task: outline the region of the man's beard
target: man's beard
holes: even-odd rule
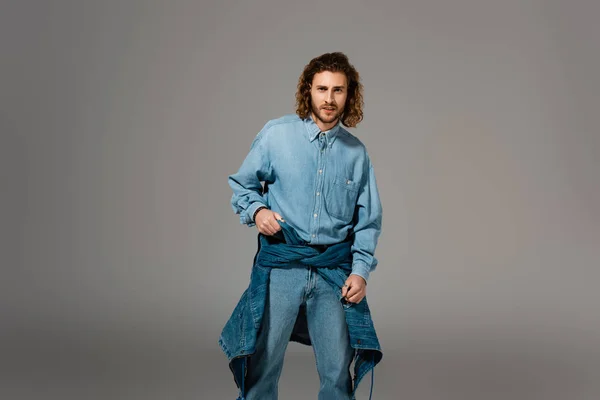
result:
[[[331,106],[334,107],[334,111],[329,115],[326,114],[323,109],[312,104],[312,112],[315,118],[324,123],[331,123],[339,119],[343,113],[343,109],[341,110],[336,106]]]

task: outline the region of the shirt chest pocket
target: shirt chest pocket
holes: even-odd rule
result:
[[[344,221],[349,222],[353,215],[359,191],[359,183],[338,175],[333,179],[328,188],[325,200],[328,214]]]

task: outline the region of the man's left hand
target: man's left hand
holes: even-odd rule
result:
[[[344,296],[348,302],[355,303],[359,303],[366,295],[366,288],[367,284],[364,278],[358,275],[352,274],[345,280],[345,285],[342,289],[342,296]]]

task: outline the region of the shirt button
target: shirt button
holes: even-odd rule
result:
[[[316,234],[312,234],[312,237],[315,238],[316,236]]]
[[[351,181],[349,180],[347,180],[347,184],[350,184]]]
[[[319,169],[318,172],[320,175],[322,173],[322,169]]]
[[[320,192],[316,192],[316,195],[319,196],[320,196]]]
[[[313,216],[316,218],[317,217],[317,213],[316,212]]]

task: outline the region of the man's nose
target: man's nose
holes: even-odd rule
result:
[[[333,91],[329,91],[328,96],[328,100],[330,103],[333,102],[334,97],[334,93]]]

